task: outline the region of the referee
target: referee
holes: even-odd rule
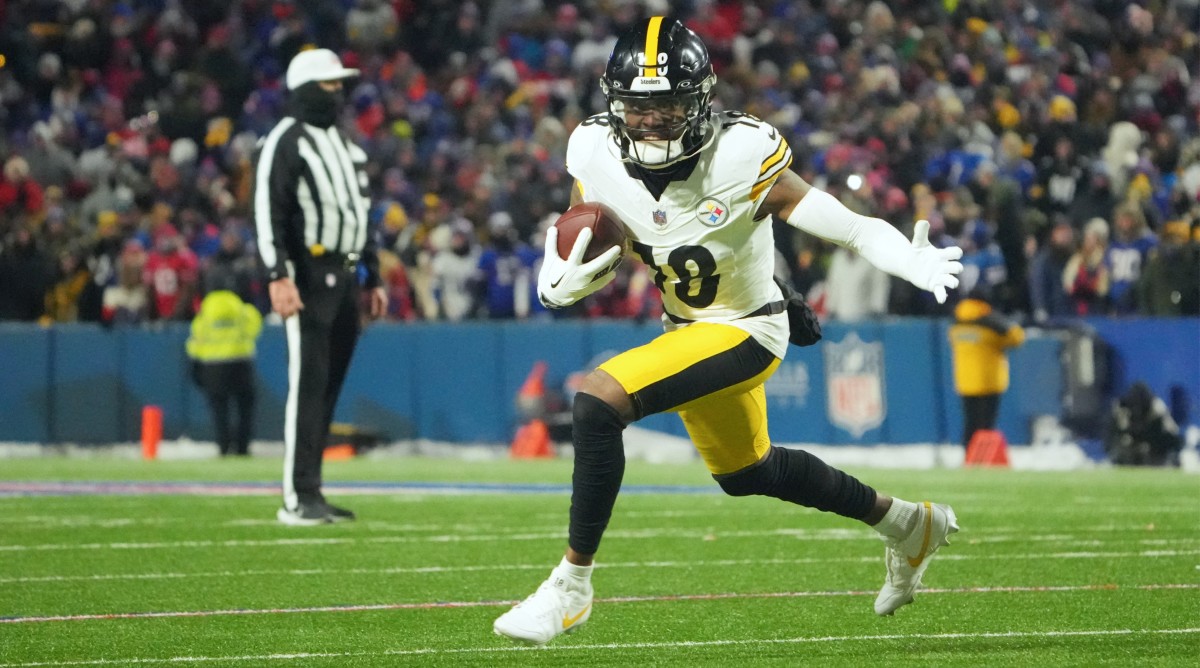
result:
[[[322,457],[334,410],[361,329],[359,312],[361,281],[369,293],[369,314],[374,319],[385,313],[388,299],[380,284],[375,246],[368,224],[366,154],[335,125],[344,106],[343,79],[358,75],[358,70],[345,68],[336,54],[326,48],[299,52],[288,65],[289,113],[266,136],[258,156],[254,189],[254,214],[260,253],[269,273],[269,293],[272,309],[284,319],[288,350],[288,394],[285,408],[283,502],[276,519],[288,525],[312,525],[355,519],[355,513],[328,503],[322,493]]]

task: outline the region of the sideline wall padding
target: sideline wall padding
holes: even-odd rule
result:
[[[1155,318],[1126,318],[1122,319],[1089,319],[1088,323],[1113,349],[1113,393],[1121,394],[1137,381],[1142,380],[1161,398],[1167,401],[1172,388],[1176,387],[1184,393],[1188,420],[1192,424],[1200,424],[1200,318],[1159,319]]]
[[[109,330],[83,325],[65,325],[53,329],[50,383],[51,407],[48,440],[52,442],[102,443],[122,440],[125,406],[134,401],[128,396],[127,383],[123,377],[125,366],[123,336],[119,330]],[[178,384],[178,371],[166,372]]]
[[[195,438],[212,439],[212,430],[208,429],[198,434],[189,428],[198,418],[207,415],[207,409],[194,384],[190,382],[190,371],[184,347],[188,331],[185,327],[173,326],[168,328],[122,329],[113,331],[122,350],[118,357],[122,360],[122,394],[125,398],[121,407],[120,431],[116,440],[125,441],[136,441],[140,439],[142,406],[157,405],[163,409],[163,436],[170,440],[186,433]],[[198,404],[188,400],[194,397]]]
[[[369,325],[360,342],[334,419],[377,431],[390,440],[417,438],[464,443],[509,443],[518,424],[516,394],[536,360],[548,363],[547,387],[560,392],[571,373],[584,372],[607,355],[647,342],[660,331],[657,323],[574,321],[383,324]],[[0,327],[0,441],[103,443],[136,441],[140,433],[140,410],[148,402],[163,407],[165,438],[211,439],[208,409],[191,380],[184,348],[187,323],[168,323],[142,329],[111,329],[81,324],[49,328],[7,322]],[[960,442],[962,413],[953,387],[945,321],[900,319],[851,325],[830,323],[820,345],[792,349],[768,385],[771,435],[778,442],[863,443]],[[1129,319],[1092,323],[1114,350],[1114,391],[1120,391],[1142,378],[1163,398],[1173,386],[1185,393],[1192,424],[1200,420],[1200,319]],[[1002,401],[1000,424],[1012,443],[1028,443],[1033,417],[1059,414],[1064,387],[1061,334],[1032,332],[1029,342],[1011,353],[1013,386]],[[281,326],[267,326],[259,343],[257,438],[281,440],[286,388],[286,343]],[[830,387],[867,387],[881,382],[884,400],[882,417],[850,393],[831,415]],[[682,436],[686,434],[677,415],[660,415],[645,419],[640,426]]]
[[[0,323],[0,373],[3,377],[0,387],[0,441],[35,442],[50,442],[49,420],[51,397],[49,379],[50,371],[50,329],[15,323]]]

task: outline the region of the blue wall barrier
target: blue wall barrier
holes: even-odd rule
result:
[[[419,438],[462,443],[508,443],[517,425],[516,393],[536,361],[547,362],[549,386],[560,387],[568,376],[620,351],[648,341],[661,331],[657,323],[567,321],[546,323],[374,324],[363,335],[334,419],[379,432],[388,440]],[[208,408],[190,379],[184,347],[188,326],[177,324],[135,329],[108,329],[83,324],[49,327],[0,323],[0,441],[107,443],[139,440],[141,406],[154,403],[163,409],[165,438],[212,439]],[[959,442],[963,428],[960,402],[953,390],[946,321],[899,319],[851,325],[829,323],[819,346],[792,348],[768,385],[771,434],[777,442],[847,444]],[[1089,322],[1114,349],[1113,390],[1119,392],[1136,380],[1144,380],[1161,396],[1182,391],[1191,422],[1200,420],[1200,319],[1132,319]],[[1028,443],[1034,417],[1059,414],[1065,385],[1061,361],[1062,338],[1050,332],[1037,334],[1011,354],[1013,385],[1001,402],[1000,426],[1012,443]],[[281,441],[283,408],[286,397],[286,345],[281,327],[268,327],[259,343],[257,438]],[[648,417],[641,426],[677,435],[686,435],[674,414]]]

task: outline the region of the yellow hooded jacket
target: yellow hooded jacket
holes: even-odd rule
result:
[[[976,299],[965,299],[955,309],[956,323],[949,329],[949,338],[952,348],[956,391],[963,396],[979,396],[1005,393],[1010,382],[1009,364],[1006,353],[1008,349],[1021,345],[1025,339],[1024,330],[1018,325],[993,314],[991,306],[984,301]]]
[[[262,330],[262,316],[255,307],[242,301],[234,292],[224,290],[210,292],[203,300],[199,312],[191,324],[191,334],[186,344],[188,357],[200,362],[223,362],[254,358],[256,341]]]

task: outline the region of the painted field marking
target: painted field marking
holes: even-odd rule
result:
[[[44,543],[0,545],[0,553],[75,550],[131,550],[230,547],[308,546],[362,544],[435,543],[526,541],[561,539],[566,538],[566,529],[552,531],[487,534],[453,533],[425,536],[344,536],[292,538],[164,541],[66,543]],[[793,538],[809,541],[862,540],[875,537],[870,531],[862,528],[846,529],[777,529],[753,530],[695,529],[667,527],[648,527],[637,529],[617,529],[606,532],[607,538],[648,539],[668,538],[710,540],[714,537],[727,538],[757,538],[770,537]],[[978,537],[966,537],[962,545],[1019,541],[1057,543],[1066,545],[1103,546],[1105,542],[1098,539],[1085,539],[1073,534],[1023,534],[997,535],[989,533]],[[1135,542],[1149,544],[1197,544],[1196,538],[1165,539],[1161,538],[1145,538]],[[292,531],[296,529],[279,527],[281,531]]]
[[[546,564],[490,564],[482,565],[331,569],[259,569],[200,572],[160,572],[0,577],[1,584],[93,581],[91,582],[275,576],[356,575],[456,574],[478,572],[545,570]],[[776,559],[733,559],[678,561],[611,562],[597,564],[598,569],[636,568],[722,567],[764,565],[782,565],[786,566],[843,563],[877,563],[879,556]],[[964,555],[960,554],[940,555],[939,561],[1082,559],[1170,558],[1200,555],[1200,550],[1149,550],[1133,552],[1081,552],[1031,553],[1016,555]]]
[[[247,496],[280,495],[280,484],[255,481],[239,482],[213,481],[0,481],[0,497],[95,495],[148,495],[152,494],[218,496]],[[399,495],[534,494],[571,494],[571,485],[561,483],[463,483],[441,482],[364,482],[333,483],[323,486],[323,492],[332,495],[394,494]],[[622,494],[668,494],[673,495],[720,494],[722,490],[717,486],[635,484],[622,487]]]
[[[506,607],[516,604],[516,600],[486,601],[430,602],[279,608],[182,611],[169,611],[10,617],[0,617],[0,624],[15,624],[133,619],[174,618],[353,612],[398,610],[430,610],[487,607]],[[696,601],[840,597],[847,596],[876,596],[878,591],[847,590],[843,591],[729,593],[614,597],[594,599],[598,603],[644,603]],[[1115,584],[1087,585],[978,587],[920,589],[921,594],[1051,593],[1090,591],[1120,591],[1200,590],[1200,583],[1178,583],[1123,586]]]
[[[180,656],[157,658],[140,657],[136,658],[10,663],[0,664],[0,668],[39,668],[55,666],[87,666],[198,663],[218,663],[288,661],[317,659],[453,655],[483,655],[495,653],[531,652],[573,652],[599,650],[673,649],[686,648],[761,645],[769,644],[778,645],[828,643],[946,640],[1056,638],[1155,635],[1190,635],[1200,633],[1200,628],[1172,628],[1168,629],[1103,629],[1044,631],[966,632],[805,637],[750,639],[725,639],[698,641],[650,642],[551,645],[540,647],[521,645],[445,649],[427,648],[373,652],[303,652],[232,656]]]

